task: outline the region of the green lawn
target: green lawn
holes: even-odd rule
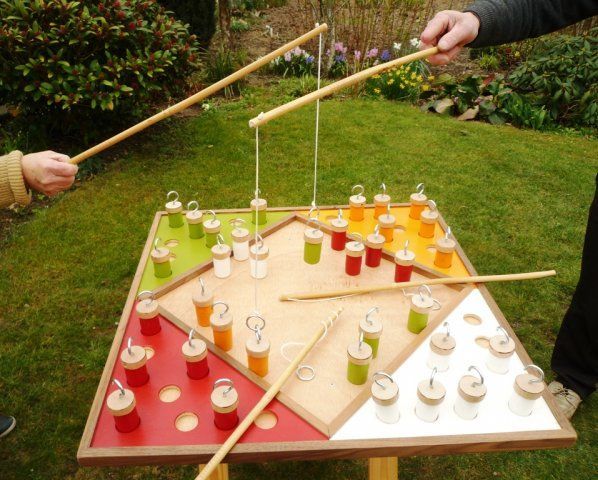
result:
[[[38,211],[28,221],[17,226],[0,246],[0,410],[18,417],[18,430],[0,442],[0,478],[5,479],[191,479],[196,468],[160,468],[92,469],[78,467],[75,456],[87,415],[154,212],[162,206],[166,192],[176,188],[184,200],[198,192],[202,208],[245,207],[254,189],[254,138],[246,123],[249,118],[286,98],[280,87],[274,85],[268,90],[252,90],[243,100],[222,106],[205,116],[171,121],[139,137],[102,173]],[[598,165],[598,142],[587,139],[471,123],[425,114],[405,104],[364,100],[332,100],[322,104],[321,120],[319,204],[346,203],[352,184],[363,183],[370,194],[384,180],[394,200],[406,200],[416,184],[423,181],[480,273],[501,273],[554,268],[560,273],[556,279],[538,282],[491,285],[491,291],[536,363],[548,370],[553,341],[577,279],[584,229]],[[402,459],[402,478],[424,479],[449,478],[473,480],[497,476],[510,479],[563,478],[589,479],[596,470],[598,401],[595,397],[582,406],[573,423],[579,434],[578,444],[570,450]],[[311,201],[311,170],[313,158],[313,105],[261,128],[261,187],[271,206],[307,204]],[[231,466],[234,480],[274,477],[288,479],[322,478],[333,479],[366,478],[365,462],[359,461],[285,463]]]

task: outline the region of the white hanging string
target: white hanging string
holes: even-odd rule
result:
[[[255,256],[254,269],[255,267],[254,276],[254,313],[259,315],[258,302],[258,277],[257,273],[259,257],[258,252],[258,227],[259,223],[258,216],[259,183],[259,126],[256,126],[255,131],[256,163],[255,161],[255,225],[254,240]],[[259,118],[263,117],[263,112],[257,117]]]
[[[317,197],[317,179],[318,157],[319,122],[320,102],[317,98],[316,105],[315,136],[314,157],[314,169],[313,190],[312,207],[315,207],[317,205],[316,201]],[[321,80],[321,67],[322,45],[322,33],[320,33],[319,36],[318,64],[317,73],[317,89],[320,90]],[[320,23],[316,23],[316,27],[318,27]]]

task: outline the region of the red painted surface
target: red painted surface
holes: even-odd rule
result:
[[[186,361],[187,369],[187,373],[190,378],[198,380],[206,377],[209,373],[208,359],[206,355],[206,357],[200,361],[196,362],[192,362]]]
[[[347,236],[346,231],[344,232],[332,232],[331,237],[331,245],[332,249],[338,251],[342,251],[345,249],[345,245],[347,240]]]
[[[345,270],[348,275],[355,276],[360,274],[362,261],[362,256],[357,257],[353,257],[346,254]]]
[[[370,267],[377,267],[380,265],[382,256],[382,249],[376,249],[366,246],[365,252],[365,264]]]
[[[115,425],[118,432],[115,432],[117,435],[121,433],[128,433],[132,431],[137,428],[140,424],[140,418],[135,406],[132,411],[125,415],[119,416],[114,416]]]
[[[149,381],[149,376],[146,364],[136,369],[124,369],[126,376],[127,384],[132,387],[137,387],[141,386],[145,384]]]
[[[160,322],[160,318],[161,317],[157,316],[149,319],[139,319],[140,326],[142,334],[148,336],[154,335],[160,332],[161,328]]]
[[[395,264],[395,277],[394,281],[398,283],[401,282],[406,282],[410,281],[413,269],[413,265],[408,266],[404,266]]]
[[[147,363],[151,376],[148,383],[140,387],[130,387],[136,397],[136,408],[141,419],[139,427],[128,433],[120,433],[115,429],[113,417],[107,409],[104,397],[102,407],[90,447],[161,446],[203,444],[221,444],[228,438],[231,430],[219,430],[214,424],[214,413],[211,406],[210,396],[215,380],[225,377],[233,380],[240,397],[238,412],[240,419],[244,418],[264,394],[263,390],[221,359],[208,352],[209,374],[201,380],[190,379],[180,347],[187,338],[186,334],[165,319],[161,319],[162,330],[158,335],[144,336],[139,331],[138,319],[133,308],[119,352],[125,347],[126,339],[131,336],[135,345],[150,346],[156,354]],[[270,430],[263,430],[254,425],[241,437],[240,443],[320,440],[328,438],[275,399],[267,408],[277,416],[278,424]],[[187,432],[178,431],[175,427],[175,419],[183,412],[191,412],[199,416],[199,425],[194,430]],[[181,396],[173,403],[165,403],[159,400],[159,391],[167,385],[177,385],[181,390]],[[116,362],[112,377],[123,380],[125,376],[121,362]],[[115,388],[109,387],[108,394]]]
[[[236,427],[239,421],[237,410],[231,412],[225,413],[214,412],[214,422],[215,426],[221,430],[230,430]]]

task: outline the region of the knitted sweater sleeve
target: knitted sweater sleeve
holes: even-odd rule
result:
[[[23,177],[21,163],[23,155],[20,151],[14,151],[4,156],[0,156],[0,207],[6,207],[16,203],[24,206],[30,203],[31,199],[31,195],[27,188]]]

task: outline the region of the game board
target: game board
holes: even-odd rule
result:
[[[563,447],[574,443],[575,432],[556,407],[552,398],[546,392],[531,417],[522,418],[510,413],[503,400],[521,366],[531,361],[485,287],[453,290],[457,303],[429,326],[408,349],[409,355],[388,361],[387,371],[394,376],[400,387],[401,420],[395,425],[381,425],[373,415],[371,402],[366,394],[338,423],[328,430],[329,438],[303,418],[313,420],[290,402],[281,403],[288,391],[270,405],[266,419],[269,429],[252,427],[226,458],[228,462],[259,461],[278,459],[312,459],[398,456]],[[177,240],[173,252],[191,247],[185,228],[168,229],[165,213],[160,212],[156,216],[141,259],[90,414],[78,453],[80,463],[87,465],[202,463],[206,461],[226,436],[212,425],[209,402],[203,397],[217,376],[233,377],[238,384],[244,401],[238,409],[241,417],[260,395],[259,380],[242,369],[239,359],[228,358],[211,345],[209,359],[212,372],[206,383],[193,385],[185,376],[184,366],[177,367],[179,349],[187,334],[162,317],[163,331],[155,337],[139,337],[134,311],[136,293],[148,287],[147,276],[152,267],[148,260],[153,241],[159,231],[164,240]],[[492,335],[495,324],[503,326],[516,341],[516,358],[508,375],[498,378],[485,373],[490,391],[500,393],[480,411],[479,421],[464,422],[452,414],[453,382],[472,362],[483,368],[484,351],[482,337]],[[430,374],[423,360],[428,350],[427,341],[442,318],[450,320],[462,346],[454,367],[441,377],[448,391],[440,422],[428,425],[411,414],[414,398],[413,384]],[[144,346],[152,347],[156,355],[147,363],[151,378],[149,384],[136,390],[142,423],[137,431],[125,435],[116,431],[105,411],[105,397],[112,389],[109,385],[111,378],[122,375],[118,356],[129,336]],[[449,272],[433,271],[432,256],[423,253],[434,242],[418,237],[414,226],[406,222],[404,235],[411,239],[411,247],[421,252],[419,275],[458,275],[462,267],[470,274],[476,273],[461,248],[457,247],[458,259]],[[165,301],[173,286],[181,285],[205,269],[205,252],[196,244],[195,260],[188,259],[179,276],[151,281],[162,286],[153,288]],[[302,228],[304,224],[293,215],[306,213],[305,207],[269,210],[269,222],[262,230],[268,243],[268,231],[287,221]],[[161,389],[170,385],[179,386],[182,395],[174,402],[166,403],[157,400]],[[191,413],[198,417],[198,425],[193,428],[193,419],[181,423],[186,432],[177,430],[176,421],[180,414]],[[315,303],[321,317],[332,310],[334,302]],[[216,212],[220,215],[248,217],[249,210]],[[470,325],[462,320],[471,313],[482,319],[479,326]],[[392,205],[398,217],[408,209],[407,205]],[[313,397],[319,402],[328,402],[328,397],[314,390]],[[364,306],[383,302],[379,296],[362,302]],[[442,235],[446,225],[441,217],[436,235]],[[273,255],[269,275],[275,276],[277,266]],[[391,250],[401,246],[400,237],[395,243],[386,245]],[[326,207],[320,211],[334,214],[338,207]],[[245,339],[246,333],[238,329],[236,339]],[[290,309],[298,309],[302,304],[290,304]],[[177,255],[172,270],[177,263],[184,255]],[[367,207],[365,222],[373,209]],[[144,413],[145,399],[151,404]],[[220,359],[225,357],[233,366]],[[367,384],[361,391],[369,391]]]

